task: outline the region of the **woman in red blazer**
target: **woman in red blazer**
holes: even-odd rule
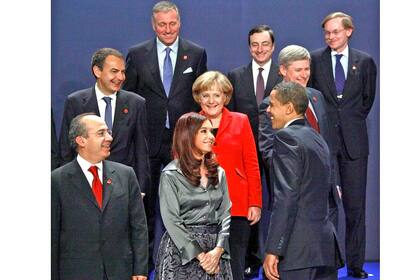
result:
[[[226,76],[217,71],[208,71],[197,78],[193,85],[193,98],[201,107],[201,113],[210,120],[214,129],[215,142],[213,150],[221,167],[225,170],[230,198],[232,203],[231,214],[231,222],[229,243],[231,252],[231,263],[234,280],[244,278],[245,260],[250,230],[250,226],[258,222],[261,216],[262,198],[262,190],[256,148],[250,124],[247,115],[235,112],[231,112],[225,107],[231,99],[233,88]]]

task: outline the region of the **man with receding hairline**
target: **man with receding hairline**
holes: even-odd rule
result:
[[[349,275],[358,278],[367,278],[368,274],[363,269],[365,258],[366,234],[365,216],[366,206],[366,189],[369,146],[366,119],[374,102],[376,87],[376,79],[377,71],[375,63],[371,56],[366,53],[356,49],[350,48],[348,44],[354,30],[352,17],[342,12],[333,12],[326,16],[322,22],[322,27],[324,31],[324,37],[327,47],[310,52],[312,56],[310,86],[322,92],[325,97],[328,117],[333,127],[332,148],[333,156],[337,162],[338,172],[342,194],[343,205],[346,218],[346,262]]]
[[[178,8],[173,2],[165,1],[159,1],[153,7],[151,21],[152,27],[157,37],[131,47],[127,56],[127,78],[124,85],[124,89],[134,92],[146,99],[146,107],[148,119],[148,132],[150,147],[151,184],[146,191],[145,202],[147,218],[149,229],[150,257],[152,259],[155,237],[155,213],[160,175],[161,169],[171,161],[171,149],[173,130],[178,119],[182,114],[199,109],[192,97],[192,85],[196,78],[207,70],[207,55],[205,49],[198,45],[179,36],[181,25],[180,12]],[[153,268],[153,260],[150,259],[149,268]]]

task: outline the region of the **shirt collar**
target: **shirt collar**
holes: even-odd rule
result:
[[[254,71],[258,71],[259,68],[262,68],[266,71],[264,72],[269,72],[269,68],[270,70],[272,60],[270,59],[267,63],[262,66],[260,66],[253,58],[252,61],[252,68]]]
[[[102,97],[109,97],[114,100],[116,100],[116,92],[115,92],[110,95],[106,95],[99,89],[98,84],[99,83],[95,83],[95,89],[97,100],[98,102],[104,98]]]
[[[343,51],[339,53],[337,51],[331,50],[331,56],[334,57],[335,57],[336,54],[342,54],[343,56],[348,58],[349,53],[349,49],[348,44]]]
[[[160,41],[158,37],[156,37],[157,49],[158,53],[160,53],[164,52],[167,47],[165,44]],[[170,49],[175,53],[177,53],[178,47],[179,36],[178,36],[172,45],[169,46]]]
[[[78,154],[76,159],[82,169],[87,171],[92,165],[97,166],[99,170],[102,170],[103,166],[103,162],[101,160],[99,163],[93,164],[88,161],[85,159],[79,154]]]
[[[299,119],[304,119],[302,117],[299,117],[295,118],[291,120],[285,124],[284,128],[288,127],[290,124]]]

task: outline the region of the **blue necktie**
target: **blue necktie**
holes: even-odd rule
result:
[[[338,98],[342,98],[342,93],[344,88],[345,78],[344,70],[340,60],[343,55],[341,54],[336,54],[335,57],[336,57],[335,74],[335,83],[337,92],[337,96]]]
[[[168,46],[165,50],[166,51],[166,55],[164,60],[163,71],[163,83],[165,91],[167,96],[169,96],[170,89],[173,75],[173,71],[171,58],[170,55],[171,50]]]
[[[170,55],[171,50],[168,46],[165,50],[166,51],[166,55],[164,60],[163,71],[163,83],[165,91],[167,97],[169,97],[169,96],[173,74],[173,72],[172,63]],[[165,127],[170,128],[169,124],[169,120],[168,111],[166,114],[166,120]]]
[[[111,102],[112,98],[108,97],[103,97],[103,99],[106,103],[105,114],[105,121],[107,126],[109,130],[112,130],[112,107]]]

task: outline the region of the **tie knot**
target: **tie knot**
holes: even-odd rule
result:
[[[343,54],[336,54],[335,56],[337,61],[340,61],[341,57],[342,59]]]
[[[106,103],[107,105],[111,104],[111,102],[112,98],[110,97],[103,97],[103,99]]]
[[[96,166],[92,166],[87,170],[90,172],[94,175],[94,177],[98,176],[98,167]]]
[[[168,47],[164,50],[166,51],[166,55],[169,55],[171,51],[171,49],[172,48]]]
[[[265,68],[260,67],[259,69],[258,67],[259,73],[260,75],[264,69]]]

